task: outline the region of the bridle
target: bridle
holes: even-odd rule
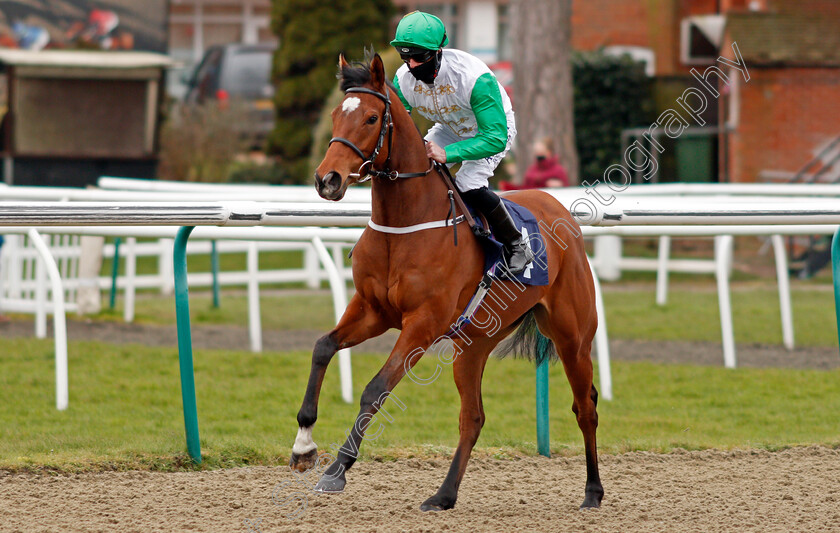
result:
[[[482,229],[476,223],[460,196],[455,194],[456,188],[445,164],[430,160],[430,167],[423,172],[400,173],[390,169],[390,164],[393,142],[393,133],[394,127],[390,110],[390,100],[387,89],[385,95],[369,88],[359,87],[346,89],[345,93],[362,93],[374,95],[384,102],[385,106],[379,135],[375,148],[370,156],[366,157],[360,148],[353,142],[343,137],[333,137],[329,142],[329,146],[336,141],[351,148],[363,161],[357,172],[348,175],[363,183],[374,177],[391,179],[422,177],[427,175],[437,167],[438,172],[448,189],[448,195],[450,207],[446,220],[399,228],[392,228],[375,224],[371,220],[368,225],[379,231],[390,233],[406,233],[434,227],[443,227],[451,225],[453,228],[455,245],[457,245],[457,224],[465,219],[474,232],[480,233]],[[383,170],[377,170],[373,168],[373,163],[378,156],[383,144],[387,132],[388,138],[388,153]],[[464,215],[457,216],[455,211],[456,202]]]
[[[391,179],[421,177],[429,174],[433,168],[433,164],[424,172],[400,173],[390,169],[390,161],[392,152],[394,127],[390,109],[391,104],[387,88],[385,94],[363,87],[353,87],[346,90],[345,93],[362,93],[374,95],[384,102],[385,106],[378,139],[374,149],[370,156],[366,157],[360,148],[350,140],[342,137],[334,137],[329,141],[329,145],[335,142],[341,143],[352,149],[363,161],[357,172],[349,174],[349,177],[357,178],[359,182],[364,182],[374,177]],[[373,164],[384,144],[386,133],[388,138],[388,153],[383,170],[374,169]]]

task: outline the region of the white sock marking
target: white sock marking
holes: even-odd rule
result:
[[[312,439],[312,426],[306,428],[300,427],[293,446],[292,451],[294,453],[300,455],[307,453],[317,448],[316,444]]]

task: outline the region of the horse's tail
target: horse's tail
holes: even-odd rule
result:
[[[520,357],[534,362],[537,366],[545,361],[556,362],[559,358],[552,341],[543,335],[538,329],[534,311],[530,309],[520,320],[520,324],[515,333],[493,352],[497,357],[502,358],[511,355],[516,358]]]

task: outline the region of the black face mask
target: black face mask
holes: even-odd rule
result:
[[[442,56],[442,51],[440,49],[432,59],[413,68],[409,68],[410,72],[416,79],[429,85],[433,84],[435,79],[438,74],[440,68]]]

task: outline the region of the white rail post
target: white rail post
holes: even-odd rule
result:
[[[306,280],[306,286],[310,289],[316,289],[320,287],[320,272],[318,256],[313,247],[307,246],[303,252],[303,267],[307,275]]]
[[[620,279],[621,275],[622,239],[620,236],[612,235],[603,235],[594,238],[594,249],[595,263],[599,276],[608,281],[616,281]]]
[[[174,290],[174,274],[173,255],[174,239],[160,239],[161,250],[158,262],[158,266],[161,283],[161,294],[168,295],[173,294]]]
[[[47,337],[47,302],[48,294],[45,267],[46,260],[40,260],[36,257],[33,257],[34,267],[34,277],[35,285],[34,296],[36,309],[35,316],[35,332],[36,338],[43,339]],[[36,246],[35,241],[43,238],[33,229],[29,234],[29,239],[33,246]]]
[[[784,244],[781,235],[771,235],[771,241],[773,246],[775,258],[777,279],[779,293],[783,343],[788,350],[794,349],[794,336],[792,310],[789,277],[787,259]]]
[[[261,352],[263,348],[262,337],[260,303],[258,274],[259,276],[259,254],[257,241],[250,241],[248,244],[247,259],[247,269],[249,274],[248,285],[249,333],[251,351],[255,353]]]
[[[335,264],[341,278],[343,279],[345,278],[344,274],[345,272],[344,261],[343,248],[341,243],[333,243],[332,248],[331,246],[333,260]]]
[[[717,281],[724,362],[726,368],[736,368],[736,360],[729,280],[732,257],[732,249],[734,240],[731,235],[715,236],[715,269]]]
[[[59,411],[67,409],[69,401],[66,323],[65,314],[64,293],[59,270],[45,242],[35,229],[29,229],[28,236],[40,255],[41,259],[38,263],[38,269],[42,273],[45,269],[51,281],[54,306],[53,312],[54,316],[55,354],[56,378],[56,406]]]
[[[132,323],[135,316],[136,271],[137,254],[136,253],[136,237],[129,237],[126,239],[125,252],[125,280],[124,295],[125,299],[124,304],[124,320],[128,323]]]
[[[24,247],[23,236],[19,235],[8,235],[4,245],[5,253],[9,259],[6,264],[9,271],[5,273],[8,284],[5,290],[8,298],[11,299],[21,298],[23,293],[21,287],[21,283],[24,277],[24,260],[20,257],[20,253]]]
[[[327,273],[332,292],[336,322],[340,320],[347,306],[346,285],[326,247],[320,238],[316,236],[311,241]],[[345,402],[351,403],[353,399],[352,386],[352,368],[349,348],[338,351],[342,396]]]
[[[601,392],[601,396],[606,400],[613,400],[610,358],[605,309],[603,299],[603,295],[598,277],[594,267],[587,256],[587,260],[592,274],[594,284],[596,301],[596,311],[598,315],[598,323],[595,335],[595,342],[597,355]]]
[[[668,264],[670,256],[670,251],[671,237],[662,235],[659,240],[657,271],[656,296],[656,304],[662,306],[667,303],[668,283]]]
[[[98,277],[102,267],[104,237],[98,236],[82,235],[79,240],[78,276],[79,284],[76,294],[77,313],[81,315],[94,313],[98,313],[101,309],[101,295]]]

